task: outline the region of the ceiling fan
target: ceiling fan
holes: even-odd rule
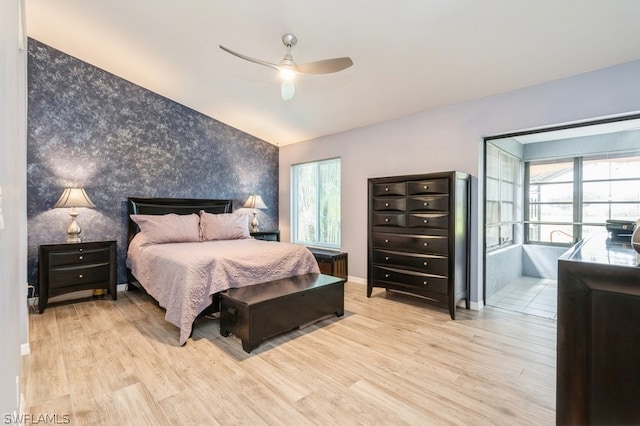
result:
[[[246,56],[220,45],[218,46],[223,50],[242,59],[272,68],[278,71],[282,79],[281,92],[282,99],[286,101],[292,99],[295,93],[295,89],[294,78],[297,73],[306,74],[327,74],[337,72],[345,69],[353,65],[353,61],[348,57],[335,58],[311,62],[299,65],[295,63],[291,54],[291,50],[297,43],[297,37],[291,34],[283,34],[282,41],[286,48],[286,53],[281,61],[277,64],[272,63]]]

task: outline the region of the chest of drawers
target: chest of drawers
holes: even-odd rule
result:
[[[367,296],[371,297],[373,288],[377,287],[414,294],[447,308],[453,320],[457,303],[463,299],[469,309],[469,230],[469,212],[470,176],[456,171],[416,175],[410,175],[368,179],[369,214],[368,223],[368,265]]]
[[[95,242],[39,245],[39,313],[43,312],[47,305],[49,298],[63,294],[77,291],[93,289],[107,289],[115,301],[117,297],[116,286],[116,253],[117,245],[116,241],[101,241]]]

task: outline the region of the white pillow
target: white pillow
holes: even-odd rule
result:
[[[174,213],[163,215],[130,215],[131,219],[139,226],[143,239],[143,244],[154,244],[180,242],[200,242],[199,217],[197,214],[179,215]]]
[[[200,229],[202,240],[206,241],[217,240],[227,240],[251,238],[249,231],[249,219],[248,215],[239,213],[230,213],[214,214],[203,211],[200,211]]]

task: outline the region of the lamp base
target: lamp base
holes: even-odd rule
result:
[[[69,214],[71,217],[71,222],[67,229],[68,238],[67,236],[67,243],[77,243],[81,242],[80,236],[81,230],[80,226],[77,221],[78,212],[73,207],[71,212]]]
[[[251,226],[250,231],[253,232],[259,232],[257,216],[256,217],[257,211],[254,210],[253,212],[253,216],[252,220],[250,224]]]

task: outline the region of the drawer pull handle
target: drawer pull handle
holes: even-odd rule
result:
[[[426,262],[423,262],[423,264],[424,266],[428,266],[428,262],[424,261]]]
[[[424,223],[428,223],[428,220],[426,219],[424,219]]]
[[[425,185],[424,184],[424,189],[429,189],[429,186]]]
[[[388,193],[389,189],[388,187],[387,187],[385,187],[385,191],[387,191]]]
[[[80,279],[84,278],[83,277],[83,274],[79,274],[78,277]]]
[[[424,281],[423,283],[424,285],[428,285],[428,281]]]
[[[428,246],[428,244],[429,243],[425,242],[424,241],[423,246],[427,247],[425,246]]]
[[[385,207],[389,207],[391,205],[389,203],[385,203]]]
[[[81,254],[79,257],[79,260],[83,260],[83,256]]]
[[[387,255],[385,258],[386,262],[387,261],[390,259]]]
[[[424,202],[424,206],[428,206],[429,204],[430,203]]]
[[[385,239],[384,242],[387,243],[390,241],[387,239]]]
[[[390,274],[385,274],[385,278],[389,278],[390,276]]]
[[[84,250],[81,248],[80,247],[79,252],[82,252]]]
[[[389,222],[389,218],[385,218],[385,222]]]

